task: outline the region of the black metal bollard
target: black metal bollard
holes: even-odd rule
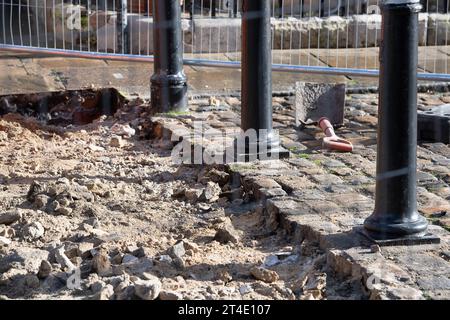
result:
[[[181,22],[181,9],[179,0],[153,0],[153,31],[154,53],[154,73],[151,78],[151,100],[152,108],[159,112],[182,111],[187,109],[187,80],[183,70],[183,52]]]
[[[421,8],[418,0],[387,0],[382,6],[382,42],[380,52],[379,106],[378,140],[377,151],[377,172],[375,209],[372,215],[365,220],[364,226],[368,235],[374,240],[413,239],[419,239],[425,236],[428,224],[426,219],[417,212],[416,186],[417,117],[417,71],[418,49],[418,14]]]
[[[245,133],[255,129],[256,135],[256,141],[245,141],[245,151],[238,155],[239,159],[243,155],[256,157],[263,160],[268,156],[273,157],[277,155],[284,158],[290,154],[280,147],[279,140],[273,131],[272,120],[272,66],[270,8],[270,0],[253,1],[251,0],[243,0],[242,27],[242,95],[241,118],[241,128]],[[244,161],[248,161],[246,157]]]

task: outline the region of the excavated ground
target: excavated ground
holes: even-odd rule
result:
[[[261,207],[244,192],[231,192],[230,175],[223,167],[173,165],[169,147],[164,141],[152,140],[152,126],[146,119],[150,118],[148,105],[138,99],[118,108],[113,116],[103,116],[85,124],[74,124],[73,112],[63,117],[64,121],[48,122],[58,116],[41,118],[32,113],[4,109],[0,119],[0,294],[2,299],[280,299],[367,299],[361,282],[350,279],[338,279],[326,266],[325,254],[314,243],[296,243],[281,229],[274,231],[265,229]]]

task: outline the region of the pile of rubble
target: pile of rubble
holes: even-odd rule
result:
[[[156,140],[140,140],[141,136],[148,136],[144,117],[132,122],[137,112],[145,113],[145,105],[123,108],[113,117],[103,117],[89,124],[58,129],[25,116],[9,114],[0,119],[0,248],[0,298],[5,299],[23,298],[32,299],[225,299],[309,299],[365,297],[364,289],[350,290],[348,284],[342,285],[327,268],[324,254],[315,243],[306,241],[293,246],[283,230],[273,232],[265,228],[261,206],[239,186],[235,186],[224,167],[177,166],[172,163],[167,150]]]

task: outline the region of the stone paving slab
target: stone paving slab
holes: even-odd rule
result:
[[[308,241],[317,242],[327,253],[328,266],[344,279],[361,279],[371,299],[450,299],[450,267],[448,255],[450,244],[450,232],[448,216],[450,212],[450,146],[438,143],[420,143],[418,150],[418,208],[430,221],[429,230],[440,237],[441,244],[382,247],[381,251],[374,252],[368,240],[358,233],[355,227],[361,226],[365,218],[371,214],[374,206],[377,114],[377,96],[373,94],[355,94],[347,96],[344,127],[337,130],[337,134],[347,137],[356,145],[353,153],[335,153],[322,150],[320,140],[324,136],[318,128],[308,127],[301,130],[294,126],[293,96],[273,97],[274,123],[279,126],[283,146],[291,151],[291,159],[260,162],[228,164],[228,169],[239,183],[247,199],[252,199],[261,205],[266,228],[271,231],[284,229],[294,242]],[[193,119],[207,119],[208,126],[223,121],[239,124],[239,100],[235,98],[223,98],[220,104],[226,107],[224,111],[200,112],[198,106],[209,101],[190,100],[191,112],[185,115],[168,118],[162,117],[154,118],[161,128],[166,128],[166,138],[180,128],[191,128]],[[447,100],[450,94],[420,94],[420,100],[425,105],[433,105]]]

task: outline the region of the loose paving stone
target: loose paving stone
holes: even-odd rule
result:
[[[0,214],[0,224],[9,225],[14,223],[22,218],[22,214],[20,210],[15,210],[17,211],[8,212]]]
[[[136,295],[140,298],[144,300],[154,300],[159,296],[161,289],[161,285],[162,287],[161,281],[156,277],[153,276],[149,278],[151,279],[142,280],[144,279],[139,279],[134,282],[135,292]]]
[[[279,275],[274,271],[270,270],[260,267],[253,267],[250,271],[251,274],[257,279],[265,282],[270,283],[277,281],[279,279]]]
[[[25,225],[22,231],[22,234],[25,239],[30,240],[36,240],[40,238],[44,235],[45,230],[41,223],[37,222],[32,222],[26,225]]]
[[[236,243],[238,243],[240,239],[239,233],[236,230],[232,224],[231,221],[227,220],[218,229],[214,237],[214,240],[218,241],[220,243],[225,244],[229,242]]]

